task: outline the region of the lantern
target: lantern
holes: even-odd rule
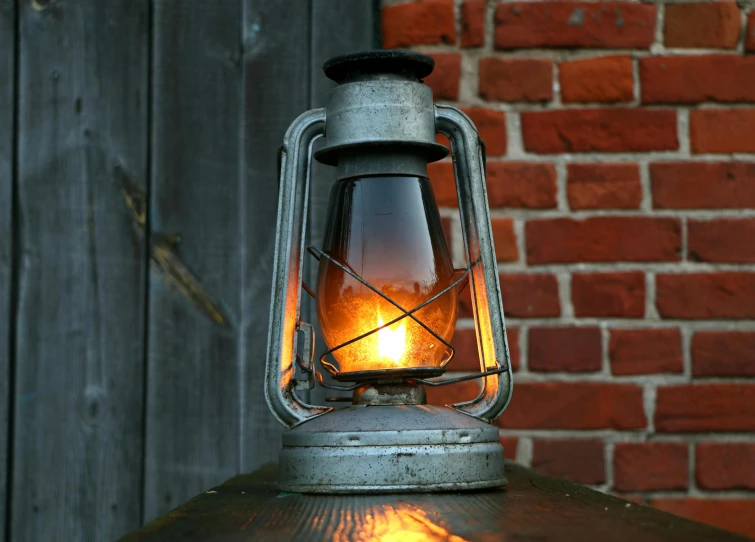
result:
[[[280,190],[269,337],[266,364],[266,400],[274,416],[287,427],[280,456],[280,485],[286,491],[318,493],[410,492],[484,488],[505,485],[503,451],[494,421],[506,407],[512,394],[512,378],[486,193],[484,145],[471,119],[455,107],[433,104],[431,89],[421,82],[435,67],[431,57],[406,51],[370,51],[333,58],[324,65],[325,74],[339,84],[328,95],[326,108],[308,111],[295,120],[285,135],[280,158]],[[319,262],[318,284],[313,288],[301,283],[311,157],[314,140],[324,136],[326,141],[314,158],[336,168],[337,180],[331,192],[325,239],[321,247],[306,247]],[[444,158],[449,149],[436,142],[436,131],[445,134],[451,142],[467,264],[464,270],[454,270],[427,172],[427,163]],[[455,328],[458,290],[469,283],[481,364],[479,373],[453,379],[439,379],[455,352],[450,342]],[[424,387],[445,385],[480,378],[482,391],[473,401],[445,406],[426,406]],[[308,404],[296,394],[317,385],[352,392],[352,406],[336,409]],[[317,317],[328,350],[316,361],[313,327],[299,318],[302,290],[316,298]],[[326,382],[321,371],[327,371],[338,384]]]

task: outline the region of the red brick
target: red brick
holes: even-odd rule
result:
[[[706,221],[696,220],[688,220],[688,249],[689,259],[695,261],[739,263],[748,263],[755,262],[755,220],[751,219],[719,219]]]
[[[735,48],[739,39],[740,31],[740,13],[736,3],[732,1],[718,1],[716,2],[695,2],[679,4],[668,3],[665,8],[664,25],[665,42],[666,47],[692,48]]]
[[[471,294],[471,290],[467,287],[459,294],[458,299],[458,305],[457,318],[474,318],[474,314],[472,304]],[[505,316],[508,317],[509,315],[506,310]]]
[[[582,220],[563,218],[529,220],[525,226],[527,262],[532,265],[551,263],[637,261],[679,261],[681,246],[681,228],[679,220],[671,218],[631,217],[593,217]]]
[[[567,164],[567,196],[571,210],[590,209],[639,209],[642,197],[642,191],[639,168],[637,164]]]
[[[479,380],[473,380],[445,386],[437,387],[426,386],[427,400],[427,404],[438,405],[445,405],[468,401],[475,399],[479,393],[480,389]],[[450,373],[446,376],[452,378],[460,375],[456,374]]]
[[[517,382],[516,387],[516,399],[512,402],[497,423],[502,427],[516,429],[574,429],[578,430],[601,429],[640,429],[646,426],[641,387],[631,384],[588,382]]]
[[[500,275],[500,282],[505,314],[509,316],[522,318],[533,317],[559,317],[561,313],[557,279],[553,274],[514,274],[508,273]]]
[[[485,39],[485,13],[486,7],[485,0],[465,0],[462,5],[461,10],[462,23],[461,44],[462,48],[483,47]]]
[[[755,152],[755,109],[717,110],[695,110],[690,112],[690,133],[692,150],[696,153],[718,153]]]
[[[428,176],[431,182],[436,201],[439,207],[458,207],[458,202],[456,188],[454,171],[452,162],[445,161],[441,162],[435,162],[428,164]]]
[[[651,57],[640,59],[639,66],[643,103],[692,103],[709,101],[722,102],[742,102],[755,100],[755,58],[743,57],[733,54],[715,54],[709,55]]]
[[[657,388],[657,396],[655,416],[655,427],[658,432],[696,432],[719,431],[755,431],[755,384],[698,384],[661,387]]]
[[[538,153],[604,152],[639,152],[657,150],[676,150],[678,146],[676,119],[676,112],[671,110],[658,110],[612,108],[608,109],[575,109],[527,112],[521,113],[522,133],[526,150]]]
[[[487,166],[487,181],[488,201],[490,208],[534,208],[538,209],[553,208],[557,206],[556,168],[551,164],[541,163],[510,162],[488,161]],[[457,207],[458,203],[453,165],[450,161],[428,163],[428,175],[432,183],[437,202],[440,207]]]
[[[715,490],[738,489],[755,489],[755,443],[720,443],[709,442],[696,444],[696,478],[698,486],[704,489]]]
[[[504,112],[478,107],[461,108],[471,119],[477,127],[478,131],[486,146],[486,152],[488,157],[505,155],[507,150],[506,125]]]
[[[451,371],[479,371],[480,369],[477,341],[475,329],[456,329],[451,343],[455,350],[455,354],[447,367]]]
[[[546,47],[634,48],[648,48],[654,40],[656,10],[654,6],[616,2],[571,2],[548,1],[544,2],[506,2],[498,6],[495,18],[495,46],[499,49]]]
[[[573,440],[551,439],[536,439],[533,443],[532,468],[542,473],[584,484],[601,484],[605,482],[605,471],[604,444],[602,440],[596,439],[577,439]]]
[[[681,347],[681,337],[679,329],[614,329],[610,331],[609,350],[609,356],[611,364],[611,372],[615,375],[630,375],[664,373],[683,373],[683,363]]]
[[[692,370],[694,376],[734,376],[755,377],[755,332],[737,331],[699,331],[693,336],[691,344]]]
[[[558,283],[555,276],[550,274],[515,274],[508,273],[500,275],[500,283],[505,316],[522,318],[551,317],[560,317],[561,311],[558,290]],[[472,317],[471,300],[469,291],[465,290],[460,297],[459,317]]]
[[[479,354],[475,329],[456,329],[451,345],[454,346],[456,353],[449,365],[449,370],[479,372],[480,368]],[[512,370],[517,371],[520,365],[519,334],[519,329],[516,327],[507,327],[507,332]]]
[[[747,208],[755,208],[755,163],[743,163],[735,162],[727,163],[674,162],[650,164],[654,208],[680,209]]]
[[[519,260],[519,254],[517,245],[516,234],[514,230],[514,224],[512,218],[501,218],[495,217],[491,219],[491,224],[494,240],[494,246],[498,262],[512,262]]]
[[[487,162],[487,180],[488,202],[491,208],[501,207],[547,209],[557,207],[557,191],[555,167],[551,164],[541,163],[506,162]]]
[[[433,91],[433,96],[435,100],[457,100],[461,75],[461,56],[456,53],[437,53],[429,55],[435,60],[435,67],[431,75],[427,77],[424,81]]]
[[[623,272],[619,273],[576,273],[572,276],[571,287],[575,315],[579,317],[643,317],[645,313],[645,277],[643,272]]]
[[[751,51],[755,51],[755,10],[748,15],[745,45],[746,50]]]
[[[452,220],[448,217],[441,217],[441,225],[443,232],[448,248],[452,251],[452,231],[453,225]]]
[[[506,336],[508,344],[510,360],[512,371],[518,371],[520,366],[520,361],[521,357],[519,343],[520,333],[518,327],[507,327],[506,332]]]
[[[686,498],[676,499],[667,498],[663,499],[651,499],[650,504],[662,510],[690,519],[701,522],[750,537],[755,537],[755,499],[702,499]]]
[[[531,102],[551,101],[553,94],[553,83],[552,79],[553,65],[552,60],[521,58],[510,59],[490,58],[482,58],[479,63],[479,95],[488,101]]]
[[[688,485],[688,447],[686,443],[649,443],[616,443],[614,450],[614,488],[619,491],[629,492],[636,491],[687,489]]]
[[[531,371],[544,372],[581,372],[598,371],[601,367],[602,347],[601,332],[598,327],[566,327],[556,328],[530,328],[528,336],[528,366]]]
[[[739,272],[721,272],[717,273],[660,274],[656,276],[657,309],[662,316],[668,318],[693,319],[704,318],[729,318],[734,319],[755,318],[755,273]]]
[[[634,97],[633,82],[632,59],[627,56],[608,56],[602,57],[577,60],[559,63],[559,75],[562,103],[587,103],[594,102],[607,103],[631,101]]]
[[[516,461],[517,457],[518,437],[500,436],[500,441],[504,449],[504,456],[507,460]]]
[[[383,8],[381,15],[382,19],[383,47],[389,49],[420,45],[447,43],[453,44],[456,40],[456,29],[453,0],[418,0],[418,1],[394,5]]]

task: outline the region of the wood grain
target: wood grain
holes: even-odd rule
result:
[[[267,340],[278,187],[276,156],[285,131],[293,119],[311,106],[311,5],[307,2],[226,0],[209,4],[196,0],[177,3],[161,0],[154,5],[153,177],[150,219],[152,246],[158,249],[156,239],[181,239],[181,243],[164,242],[150,280],[149,342],[145,506],[148,519],[237,472],[250,470],[278,456],[281,429],[267,408],[263,394],[264,358]],[[352,9],[360,13],[368,7],[361,0]],[[356,16],[352,23],[360,26],[362,18]],[[346,9],[342,16],[351,25]],[[165,272],[169,261],[174,271]]]
[[[262,393],[277,203],[276,153],[288,124],[299,114],[319,103],[329,85],[319,68],[328,57],[372,44],[376,9],[373,0],[238,1],[105,0],[85,3],[36,1],[19,3],[19,109],[14,113],[15,1],[0,0],[0,121],[0,242],[0,375],[10,375],[11,338],[18,344],[13,395],[7,378],[0,380],[0,397],[13,397],[14,432],[9,443],[0,442],[0,484],[7,487],[7,446],[13,447],[12,507],[0,498],[0,529],[8,507],[14,540],[110,539],[228,477],[278,457],[281,429],[269,412]],[[320,238],[328,179],[313,188],[313,230]],[[13,189],[13,117],[18,116],[18,178]],[[0,434],[7,438],[9,402],[0,403]],[[18,261],[12,262],[14,236],[18,237]],[[18,279],[18,294],[11,292],[13,268]],[[11,295],[17,296],[18,312],[11,315]],[[14,212],[18,217],[18,231],[11,231]],[[18,333],[10,337],[14,317]]]
[[[149,223],[155,262],[150,273],[149,295],[146,470],[144,496],[146,518],[153,518],[198,492],[238,472],[240,452],[240,368],[238,329],[242,308],[239,302],[242,263],[241,222],[243,214],[239,134],[242,128],[241,61],[240,51],[241,7],[237,0],[188,0],[180,2],[161,0],[154,3],[152,142],[152,187],[149,205]]]
[[[274,482],[277,469],[275,465],[269,465],[250,475],[237,477],[199,496],[140,530],[125,537],[122,542],[265,541],[289,540],[294,541],[410,540],[489,542],[502,540],[565,541],[583,542],[587,540],[704,542],[711,541],[744,541],[744,537],[675,516],[650,507],[639,505],[569,482],[545,476],[513,463],[507,463],[507,489],[459,493],[321,496],[279,493]]]
[[[17,340],[13,449],[12,540],[109,540],[139,525],[142,469],[142,437],[145,244],[134,227],[115,175],[116,168],[128,169],[142,184],[146,178],[147,154],[148,1],[144,0],[110,0],[106,2],[19,2],[18,167],[17,194],[19,233]]]
[[[8,487],[10,477],[8,472],[9,418],[9,410],[11,398],[12,313],[13,263],[14,226],[12,220],[13,215],[14,171],[14,101],[16,37],[15,30],[15,6],[13,0],[5,0],[0,3],[0,489],[0,542],[5,542]]]

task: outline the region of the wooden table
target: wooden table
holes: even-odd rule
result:
[[[371,540],[404,542],[433,541],[584,541],[601,540],[642,542],[668,540],[689,542],[747,540],[740,536],[592,490],[573,483],[544,476],[516,464],[507,463],[509,484],[506,489],[461,493],[319,496],[283,493],[276,486],[277,465],[271,463],[251,474],[238,476],[200,495],[122,539],[126,542],[169,541],[318,541],[367,541]]]

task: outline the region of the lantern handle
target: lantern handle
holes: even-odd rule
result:
[[[302,401],[295,393],[297,385],[295,378],[297,347],[296,335],[299,328],[300,313],[302,265],[310,178],[310,159],[313,143],[325,133],[326,110],[322,108],[305,112],[292,122],[285,135],[279,156],[279,195],[271,305],[265,376],[265,395],[267,403],[277,420],[282,424],[291,428],[312,418],[329,412],[333,408],[310,405]]]
[[[474,124],[466,114],[453,106],[437,104],[435,108],[436,130],[449,138],[451,144],[462,228],[467,262],[479,261],[478,265],[473,266],[469,280],[481,368],[481,372],[491,375],[483,377],[483,390],[477,398],[471,401],[449,405],[454,409],[483,421],[492,422],[504,411],[510,401],[513,389],[513,379],[500,290],[486,190],[484,145]]]

